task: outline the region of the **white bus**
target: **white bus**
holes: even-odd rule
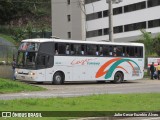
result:
[[[73,40],[51,39],[41,39],[31,39],[23,40],[20,45],[18,50],[17,63],[15,73],[16,79],[28,81],[43,82],[51,82],[54,84],[62,84],[68,81],[94,81],[101,82],[110,81],[115,83],[119,83],[125,80],[131,80],[142,79],[144,74],[144,45],[140,43],[128,43],[104,42],[82,41]]]

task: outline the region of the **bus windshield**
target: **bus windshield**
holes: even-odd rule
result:
[[[17,68],[24,68],[33,69],[31,68],[35,69],[35,64],[37,63],[35,63],[37,55],[38,50],[40,45],[40,43],[30,42],[22,42],[20,46],[19,45],[17,60]]]
[[[18,52],[17,63],[17,68],[35,69],[35,63],[36,65],[35,61],[37,56],[37,52],[29,52],[27,51],[23,52],[25,51],[20,51]]]
[[[25,42],[21,43],[21,44],[18,50],[21,51],[38,51],[39,47],[39,43],[31,42]]]

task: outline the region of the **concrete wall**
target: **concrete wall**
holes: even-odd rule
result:
[[[81,40],[82,38],[82,25],[81,12],[81,8],[79,2],[79,0],[70,0],[70,5],[67,4],[67,0],[52,0],[52,34],[53,36],[60,37],[62,39],[68,39],[68,32],[71,32],[71,39],[77,40]],[[67,15],[71,15],[71,20],[72,21],[68,22],[67,17]]]
[[[11,79],[13,76],[13,71],[11,66],[5,65],[0,65],[0,78],[7,78]]]

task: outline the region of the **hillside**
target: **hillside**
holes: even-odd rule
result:
[[[0,25],[3,26],[8,26],[12,27],[15,26],[20,27],[24,27],[28,25],[29,24],[33,26],[31,27],[38,28],[42,28],[42,26],[44,26],[48,28],[51,28],[51,0],[22,0],[24,1],[18,0],[0,0],[0,11],[1,15],[0,20]]]

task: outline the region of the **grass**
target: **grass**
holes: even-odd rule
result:
[[[4,38],[3,39],[8,41],[14,44],[15,46],[17,44],[13,38],[11,36],[3,34],[0,34],[0,38]]]
[[[38,111],[36,110],[43,111],[90,111],[151,111],[160,110],[160,94],[156,93],[152,93],[148,94],[114,94],[98,95],[86,96],[82,97],[68,98],[58,98],[38,99],[40,98],[30,99],[12,100],[8,100],[6,101],[0,100],[0,106],[4,106],[2,107],[0,107],[0,111],[5,110],[23,111],[27,110]]]
[[[9,93],[21,92],[24,91],[22,92],[31,91],[37,91],[44,90],[44,88],[42,88],[35,86],[27,84],[20,82],[7,79],[4,79],[0,78],[0,94]]]
[[[82,97],[70,98],[55,98],[41,99],[35,98],[37,99],[27,99],[15,100],[11,100],[3,101],[5,100],[0,100],[0,111],[9,111],[7,110],[14,111],[60,111],[61,116],[63,116],[63,112],[61,111],[116,111],[114,112],[123,111],[159,111],[160,109],[160,94],[156,93],[152,93],[148,94],[116,94],[96,95]],[[66,119],[68,118],[61,118],[55,117],[57,118],[52,119],[52,120],[56,119],[61,120]],[[52,118],[43,118],[43,120],[47,120]],[[31,118],[24,119],[23,117],[24,120],[31,120]],[[34,118],[35,120],[39,120],[41,118]],[[16,117],[15,119],[12,120],[16,120]]]
[[[149,76],[147,72],[144,72],[144,78],[149,78],[150,76],[150,74]]]

